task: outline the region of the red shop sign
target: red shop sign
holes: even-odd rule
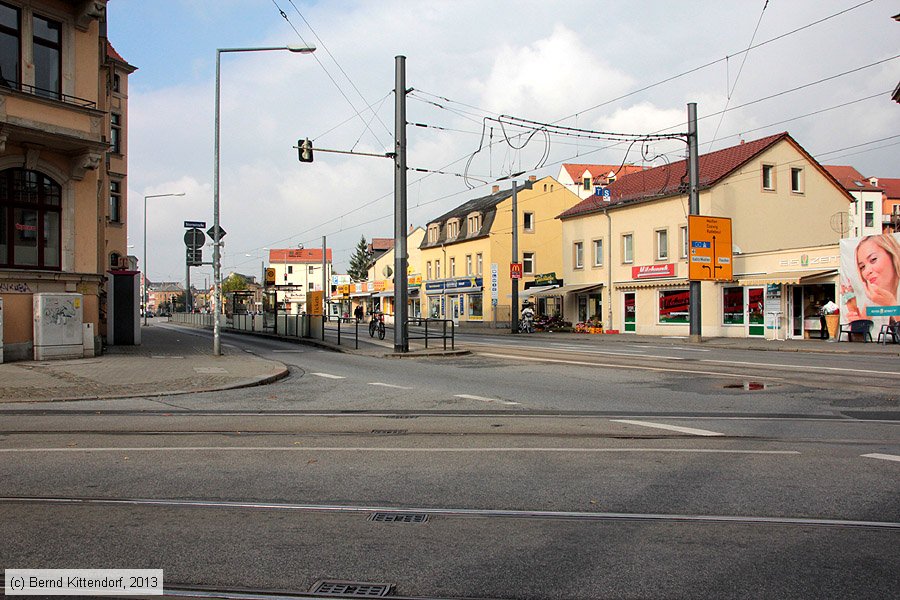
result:
[[[632,267],[632,279],[638,280],[643,279],[647,279],[663,277],[671,277],[675,276],[675,263],[667,263],[669,264],[652,265],[638,266]]]

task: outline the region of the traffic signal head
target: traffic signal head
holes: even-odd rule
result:
[[[303,140],[298,140],[298,147],[299,161],[309,163],[313,162],[313,148],[312,143],[308,138]]]

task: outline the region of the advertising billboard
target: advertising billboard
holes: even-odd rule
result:
[[[900,233],[893,233],[840,240],[840,319],[842,324],[861,319],[870,319],[875,323],[877,332],[879,325],[900,320]]]

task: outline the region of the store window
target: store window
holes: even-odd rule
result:
[[[0,173],[0,267],[59,270],[61,263],[61,187],[48,177],[39,172],[22,169],[8,169]]]
[[[429,306],[429,318],[441,318],[441,297],[429,297],[428,308]]]
[[[21,28],[19,11],[14,7],[0,3],[0,86],[15,89],[19,89],[20,77],[20,45]]]
[[[744,288],[740,287],[725,287],[723,290],[723,325],[744,325]]]
[[[470,319],[480,320],[483,316],[483,296],[480,294],[468,294],[467,310],[467,314]]]
[[[684,290],[661,290],[659,293],[659,324],[689,324],[690,296],[689,290]]]

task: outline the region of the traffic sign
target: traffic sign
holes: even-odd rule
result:
[[[689,248],[688,267],[689,279],[693,281],[733,281],[732,230],[731,218],[690,215],[688,219]]]
[[[266,268],[265,273],[265,285],[274,285],[276,281],[276,273],[274,268]]]
[[[215,241],[216,239],[215,233],[216,227],[218,227],[219,235],[219,240],[221,240],[226,234],[225,230],[220,226],[216,226],[214,225],[207,230],[207,233],[211,239]]]
[[[186,231],[184,238],[185,245],[189,248],[199,248],[203,246],[205,242],[205,236],[202,230],[195,228],[191,228]]]
[[[186,248],[186,262],[188,266],[200,266],[202,263],[202,248]]]
[[[206,221],[184,221],[184,228],[198,228],[202,229],[206,227]]]

